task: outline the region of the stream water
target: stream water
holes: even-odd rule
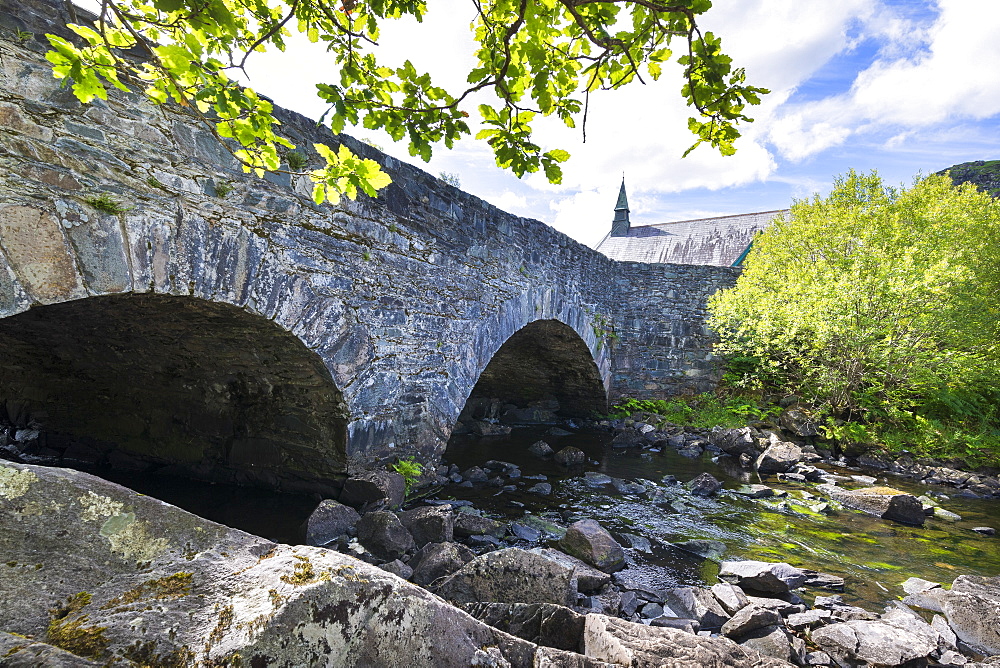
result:
[[[522,473],[515,490],[501,492],[495,487],[450,485],[438,491],[437,498],[468,500],[490,517],[518,520],[529,514],[563,525],[586,516],[597,520],[619,538],[626,533],[649,538],[653,551],[627,550],[629,566],[624,574],[630,582],[660,588],[717,583],[718,564],[671,545],[696,538],[720,541],[726,545],[725,558],[780,561],[846,578],[845,600],[876,611],[884,601],[903,595],[898,585],[911,576],[949,583],[959,574],[1000,575],[1000,537],[978,535],[970,528],[985,525],[1000,529],[1000,501],[963,498],[938,499],[941,505],[963,517],[955,523],[930,518],[923,527],[909,527],[848,510],[815,513],[796,501],[815,486],[764,478],[764,483],[789,493],[788,499],[751,499],[729,493],[688,503],[676,513],[651,503],[641,494],[618,494],[610,485],[595,489],[584,482],[583,472],[594,471],[629,481],[644,480],[658,483],[665,474],[685,482],[706,471],[725,483],[725,488],[732,491],[744,483],[745,472],[722,469],[706,455],[692,460],[667,447],[663,452],[610,448],[611,434],[589,430],[562,437],[544,436],[545,428],[516,428],[509,436],[492,438],[454,437],[444,457],[463,471],[492,459],[518,464]],[[101,470],[91,472],[209,519],[280,542],[297,543],[304,539],[303,524],[317,503],[315,498],[159,476]],[[571,445],[583,450],[592,462],[570,471],[528,453],[528,446],[542,437],[556,449]],[[886,480],[886,484],[916,494],[949,494],[950,488],[923,486],[898,477],[866,471]],[[534,476],[544,476],[554,489],[547,497],[526,491],[540,480]]]
[[[741,486],[740,471],[726,470],[713,463],[708,454],[691,460],[666,447],[660,454],[636,449],[611,449],[611,433],[583,432],[561,437],[543,436],[545,429],[521,428],[501,438],[454,437],[444,457],[462,470],[494,458],[518,465],[525,476],[545,475],[554,488],[550,496],[539,496],[525,491],[539,480],[523,479],[516,490],[497,494],[497,488],[448,486],[440,496],[469,500],[486,513],[513,520],[530,513],[562,522],[587,517],[595,518],[614,534],[637,534],[652,540],[652,554],[628,549],[628,578],[659,588],[717,583],[718,563],[695,556],[670,544],[696,539],[719,540],[728,547],[723,558],[778,561],[843,577],[846,581],[844,600],[878,611],[883,602],[903,595],[899,585],[910,576],[948,583],[960,574],[1000,575],[1000,537],[985,536],[970,530],[976,526],[1000,527],[1000,501],[955,497],[938,499],[941,506],[962,516],[961,521],[951,522],[930,518],[923,527],[906,526],[849,510],[812,512],[806,503],[795,502],[814,491],[814,484],[779,481],[774,477],[751,479],[788,492],[788,499],[754,499],[726,493],[690,504],[681,512],[671,512],[649,502],[641,495],[624,495],[607,486],[596,489],[583,482],[583,471],[597,471],[620,479],[659,481],[666,474],[685,482],[707,470],[732,490]],[[556,450],[569,445],[582,449],[592,461],[580,470],[568,471],[549,460],[541,460],[528,453],[528,445],[543,437]],[[864,471],[891,486],[915,494],[948,495],[950,488],[926,486],[883,473]],[[829,470],[849,475],[860,472]]]

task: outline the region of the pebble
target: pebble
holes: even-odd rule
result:
[[[996,533],[996,529],[992,527],[982,526],[977,527],[973,527],[972,530],[973,531],[980,534],[990,536],[994,536]]]

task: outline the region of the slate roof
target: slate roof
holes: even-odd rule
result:
[[[631,227],[625,236],[613,236],[609,233],[596,247],[598,251],[615,260],[651,263],[668,263],[725,266],[731,266],[746,250],[757,232],[763,229],[776,217],[785,214],[787,210],[769,211]]]

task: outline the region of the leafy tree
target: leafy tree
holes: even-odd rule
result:
[[[831,435],[850,440],[894,440],[899,445],[937,447],[960,444],[973,454],[976,446],[1000,446],[1000,412],[995,408],[1000,389],[1000,268],[994,257],[1000,240],[1000,203],[971,185],[954,186],[946,175],[918,179],[909,190],[885,186],[877,174],[851,173],[837,180],[830,196],[794,203],[790,215],[758,236],[734,288],[718,292],[710,301],[711,323],[720,336],[719,350],[728,355],[755,362],[742,378],[745,383],[797,394],[825,409]]]
[[[101,0],[100,18],[92,25],[73,24],[69,27],[82,39],[75,43],[51,34],[49,58],[56,76],[70,80],[80,101],[106,97],[108,84],[126,90],[126,82],[141,82],[146,95],[157,102],[173,101],[194,110],[219,138],[236,141],[234,154],[248,171],[280,170],[279,146],[295,148],[277,132],[271,103],[226,76],[229,71],[242,69],[254,52],[285,47],[285,39],[294,31],[326,45],[336,65],[330,79],[317,83],[317,93],[329,106],[325,117],[334,133],[358,122],[368,129],[385,129],[395,140],[408,139],[410,154],[429,161],[434,142],[448,146],[469,133],[469,98],[478,91],[493,91],[496,102],[477,106],[483,127],[476,136],[491,145],[498,165],[520,176],[541,169],[552,183],[561,181],[561,165],[570,155],[562,149],[545,150],[532,140],[532,123],[538,115],[559,117],[569,127],[585,122],[590,92],[661,76],[662,64],[672,58],[671,40],[684,42],[678,60],[685,70],[681,95],[698,113],[687,122],[697,139],[731,155],[739,121],[750,121],[743,109],[768,91],[745,84],[744,70],[734,69],[715,35],[701,32],[696,21],[712,4],[704,0],[472,0],[478,14],[474,24],[478,63],[469,73],[467,89],[451,92],[434,84],[430,74],[419,72],[409,60],[396,69],[381,65],[372,52],[383,21],[409,15],[421,20],[428,8],[423,0],[340,0],[341,4],[324,0]],[[336,150],[315,146],[326,166],[311,172],[316,202],[362,191],[372,196],[390,180],[373,161],[359,159],[343,146]]]

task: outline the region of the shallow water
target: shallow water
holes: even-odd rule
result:
[[[886,601],[904,595],[899,585],[910,576],[949,583],[959,574],[1000,575],[1000,537],[980,536],[970,528],[985,525],[1000,529],[1000,501],[962,498],[938,499],[941,506],[963,517],[955,523],[929,518],[924,527],[910,527],[849,510],[814,513],[800,499],[815,486],[779,481],[772,477],[739,480],[740,471],[728,472],[704,457],[693,459],[682,457],[670,447],[664,453],[611,449],[609,433],[584,432],[562,437],[543,436],[545,429],[521,428],[506,437],[482,439],[455,437],[446,452],[445,459],[463,470],[494,458],[520,465],[523,475],[545,474],[554,488],[546,498],[525,492],[538,480],[517,480],[518,490],[497,495],[497,488],[447,486],[441,496],[469,500],[488,513],[513,519],[529,513],[571,520],[591,516],[615,534],[630,533],[649,537],[654,543],[653,555],[628,549],[629,577],[656,587],[717,583],[717,564],[668,545],[692,539],[713,539],[727,544],[726,558],[773,560],[845,577],[844,599],[874,610]],[[735,489],[745,482],[761,482],[788,491],[791,499],[752,500],[727,493],[680,512],[668,512],[638,496],[622,496],[610,488],[595,490],[581,480],[583,471],[599,471],[615,478],[658,481],[669,473],[683,483],[706,471],[725,483],[725,489]],[[550,461],[538,460],[526,448],[541,437],[557,450],[570,444],[583,450],[593,462],[570,473]],[[951,488],[924,486],[888,474],[866,471],[887,484],[915,495],[949,493]],[[850,475],[858,471],[833,471]]]

